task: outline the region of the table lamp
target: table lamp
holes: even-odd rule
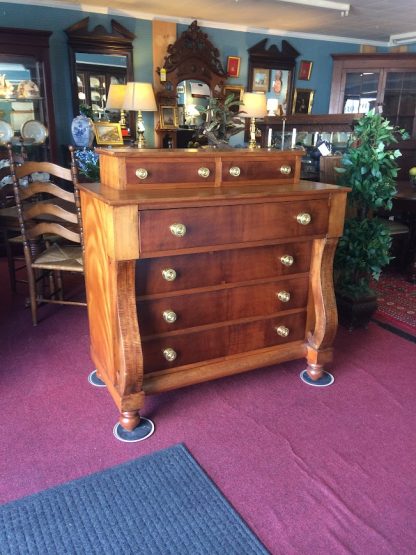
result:
[[[256,139],[256,135],[255,118],[260,118],[265,116],[267,112],[266,101],[266,95],[263,93],[249,92],[245,92],[243,98],[243,104],[242,109],[245,113],[241,114],[245,117],[250,117],[250,138],[248,146],[249,149],[253,149],[257,147]]]
[[[122,129],[126,129],[126,116],[125,111],[123,108],[127,85],[125,84],[110,84],[106,105],[106,110],[116,110],[120,111],[120,118],[119,122]]]
[[[145,140],[144,135],[145,129],[142,116],[142,111],[158,111],[152,84],[151,83],[135,82],[127,82],[126,91],[123,104],[123,110],[137,111],[136,130],[136,143],[137,148],[145,148]]]

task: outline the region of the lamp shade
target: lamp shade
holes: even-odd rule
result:
[[[267,111],[266,106],[266,96],[264,93],[246,92],[243,96],[243,109],[245,113],[241,115],[245,117],[256,118],[261,118],[265,116]]]
[[[127,85],[123,84],[110,84],[106,105],[106,110],[122,110],[127,86]]]
[[[122,108],[125,110],[142,111],[157,111],[157,107],[152,85],[151,83],[133,82],[128,82],[126,86],[126,91]]]

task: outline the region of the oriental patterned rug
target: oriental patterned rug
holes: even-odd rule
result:
[[[392,331],[399,332],[400,335],[409,336],[416,339],[416,285],[406,281],[405,276],[399,273],[391,271],[385,271],[378,282],[374,282],[372,286],[377,292],[378,298],[378,307],[377,311],[373,317],[374,321]]]

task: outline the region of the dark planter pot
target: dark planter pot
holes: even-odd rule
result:
[[[338,313],[338,319],[340,324],[350,330],[350,331],[357,328],[367,327],[368,324],[372,316],[375,312],[377,308],[377,299],[376,295],[366,297],[359,299],[353,299],[336,294],[336,298]]]

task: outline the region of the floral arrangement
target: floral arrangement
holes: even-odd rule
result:
[[[98,181],[100,177],[99,162],[99,157],[97,153],[93,150],[86,148],[75,151],[75,160],[80,174],[92,181]]]

